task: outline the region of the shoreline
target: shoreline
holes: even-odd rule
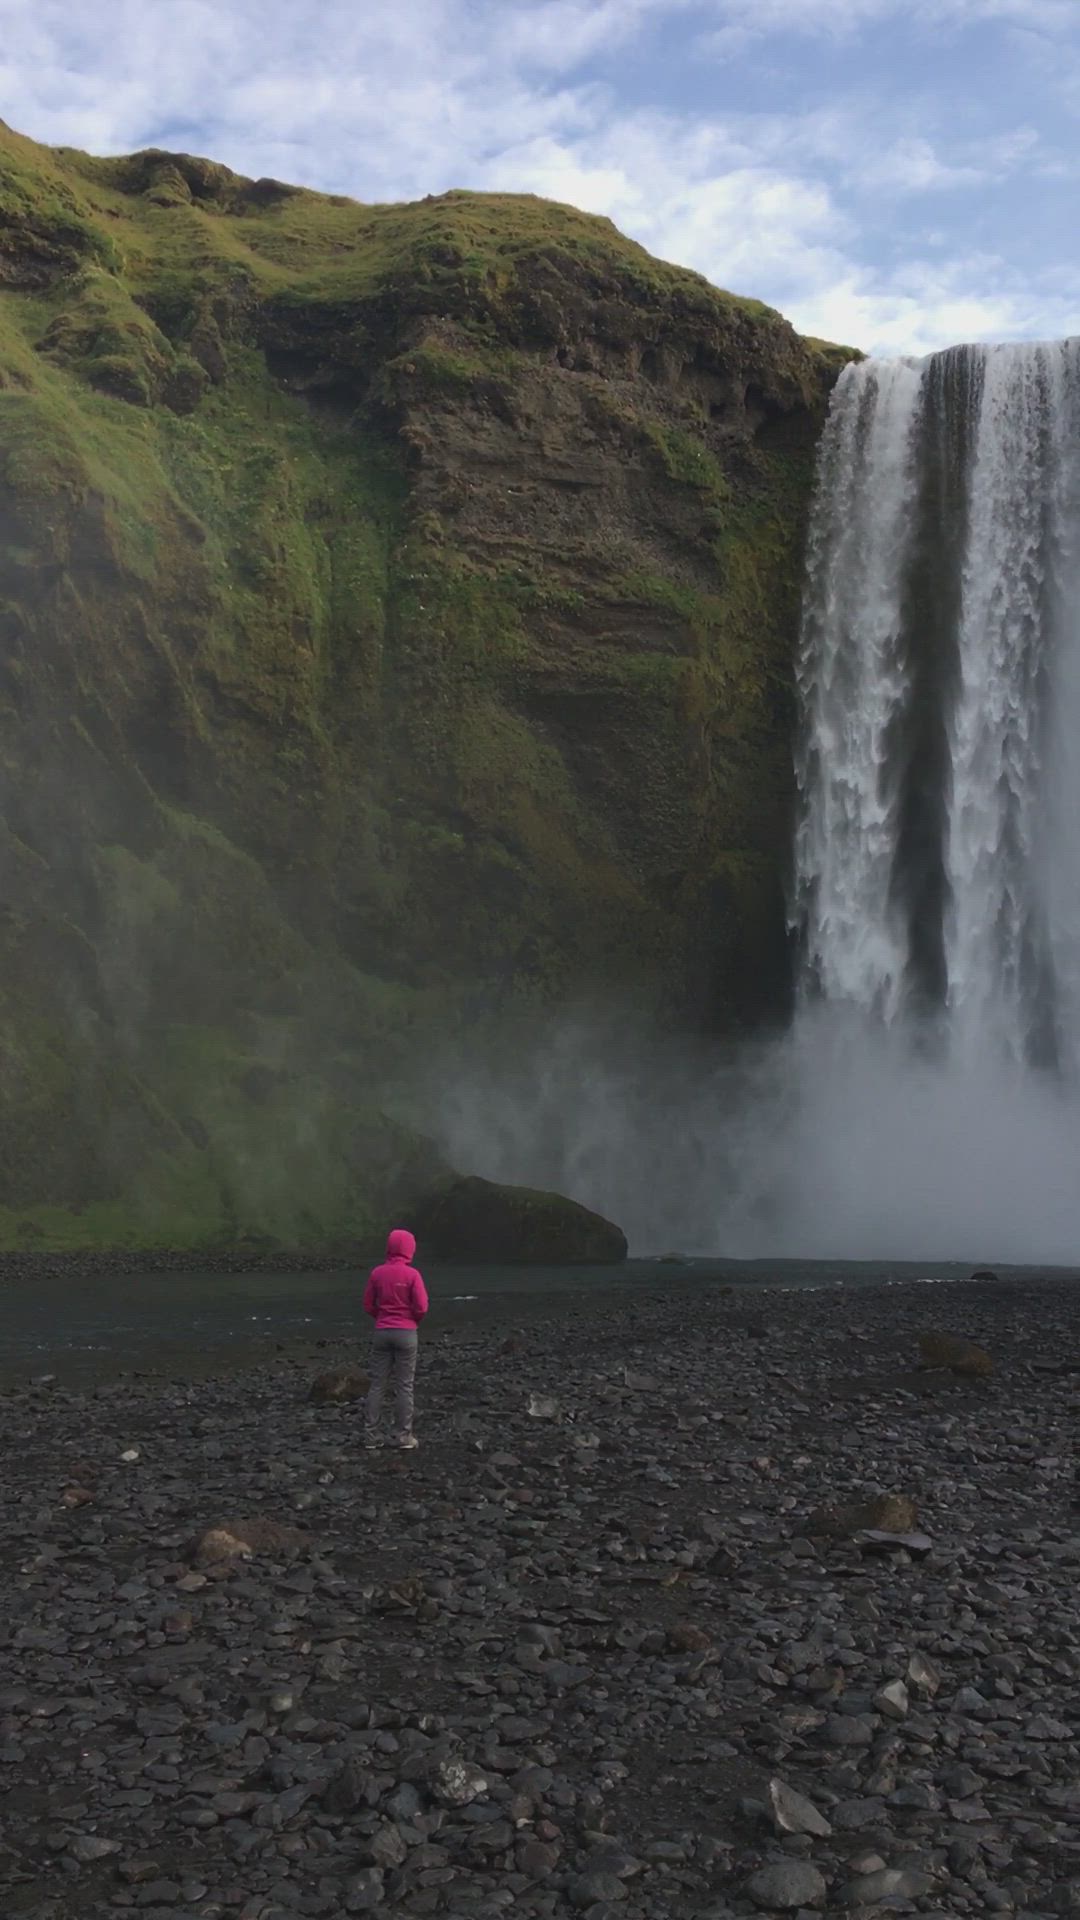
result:
[[[206,1274],[234,1275],[331,1274],[368,1266],[382,1256],[382,1244],[360,1242],[323,1248],[252,1247],[111,1249],[0,1249],[0,1288],[6,1281],[62,1278],[74,1275],[98,1277]],[[727,1277],[772,1270],[818,1268],[848,1275],[892,1271],[899,1280],[909,1278],[921,1268],[940,1268],[947,1279],[997,1277],[1010,1274],[1058,1277],[1080,1273],[1080,1264],[997,1262],[994,1267],[930,1254],[907,1257],[853,1258],[828,1254],[739,1256],[719,1253],[630,1253],[625,1260],[612,1262],[563,1261],[558,1267],[534,1261],[518,1271],[606,1274],[613,1276],[644,1267]],[[430,1263],[445,1270],[491,1271],[510,1263],[459,1261]]]
[[[702,1288],[550,1303],[424,1339],[418,1381],[419,1453],[363,1452],[357,1408],[310,1405],[314,1354],[294,1348],[240,1372],[1,1393],[0,1620],[7,1678],[0,1694],[0,1905],[14,1916],[60,1896],[65,1920],[134,1908],[163,1920],[360,1913],[565,1920],[593,1912],[633,1920],[738,1920],[797,1893],[807,1911],[904,1894],[920,1912],[1037,1914],[1076,1871],[1080,1814],[1080,1518],[1074,1505],[1078,1376],[1034,1371],[1080,1353],[1075,1286],[1064,1281],[807,1291]],[[814,1531],[814,1512],[901,1494],[916,1507],[913,1540],[870,1552],[852,1530]],[[997,1362],[987,1382],[917,1373],[918,1334],[937,1328],[980,1340]],[[287,1530],[275,1546],[235,1563],[195,1564],[191,1536],[245,1515]],[[326,1344],[318,1368],[362,1351]]]
[[[0,1390],[43,1376],[78,1389],[120,1378],[204,1378],[265,1365],[281,1354],[311,1357],[340,1348],[354,1354],[366,1345],[368,1330],[359,1306],[363,1266],[353,1264],[299,1273],[259,1267],[240,1272],[210,1269],[170,1272],[108,1268],[78,1288],[67,1273],[47,1272],[0,1287]],[[629,1261],[617,1268],[427,1268],[433,1308],[426,1336],[448,1338],[581,1313],[600,1321],[662,1300],[669,1315],[692,1317],[709,1297],[754,1300],[766,1318],[781,1312],[784,1300],[837,1295],[860,1300],[864,1319],[876,1313],[875,1300],[897,1293],[1007,1299],[1049,1288],[1077,1292],[1074,1270],[1006,1269],[990,1278],[977,1278],[962,1269],[931,1274],[854,1264],[709,1261]]]
[[[276,1249],[111,1249],[0,1250],[0,1282],[74,1276],[101,1277],[163,1273],[190,1273],[249,1274],[288,1272],[317,1273],[344,1271],[368,1257],[364,1250],[332,1249],[320,1251]]]

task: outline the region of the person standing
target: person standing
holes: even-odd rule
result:
[[[414,1386],[418,1352],[418,1327],[430,1307],[423,1277],[412,1264],[417,1247],[414,1235],[398,1228],[389,1234],[385,1261],[372,1270],[364,1293],[363,1310],[374,1319],[370,1386],[365,1409],[365,1447],[376,1448],[379,1444],[379,1424],[385,1388],[392,1383],[395,1399],[395,1445],[406,1450],[415,1450],[419,1444],[413,1433]]]

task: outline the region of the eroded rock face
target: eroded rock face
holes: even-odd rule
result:
[[[814,447],[837,364],[770,311],[654,261],[605,223],[525,197],[448,195],[406,208],[361,208],[166,153],[104,161],[40,148],[0,129],[6,168],[0,366],[5,432],[0,477],[2,648],[0,847],[8,911],[0,928],[0,1198],[19,1246],[56,1230],[48,1203],[71,1210],[67,1239],[184,1246],[241,1238],[298,1246],[355,1238],[415,1176],[408,1130],[380,1122],[386,1087],[414,1055],[491,1010],[548,1008],[590,990],[718,1023],[747,1020],[784,999],[786,959],[781,874],[788,836],[792,651]],[[266,247],[277,259],[277,292],[264,293]]]
[[[557,1194],[492,1183],[474,1176],[449,1181],[422,1200],[413,1213],[417,1234],[432,1257],[453,1262],[536,1265],[615,1264],[626,1259],[628,1241],[619,1227],[575,1202]]]

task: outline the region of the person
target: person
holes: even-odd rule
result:
[[[430,1307],[424,1280],[412,1263],[416,1252],[415,1236],[402,1228],[389,1233],[385,1261],[372,1270],[364,1293],[363,1310],[374,1319],[370,1386],[365,1409],[365,1444],[369,1449],[379,1446],[379,1420],[387,1382],[392,1382],[395,1398],[395,1444],[404,1450],[415,1450],[419,1444],[413,1432],[414,1386],[418,1352],[418,1327]]]

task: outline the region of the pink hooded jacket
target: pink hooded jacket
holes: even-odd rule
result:
[[[374,1318],[376,1330],[393,1330],[416,1331],[420,1321],[428,1313],[429,1301],[422,1275],[411,1265],[416,1249],[416,1241],[411,1233],[399,1229],[389,1233],[386,1261],[372,1271],[365,1289],[363,1310]]]

